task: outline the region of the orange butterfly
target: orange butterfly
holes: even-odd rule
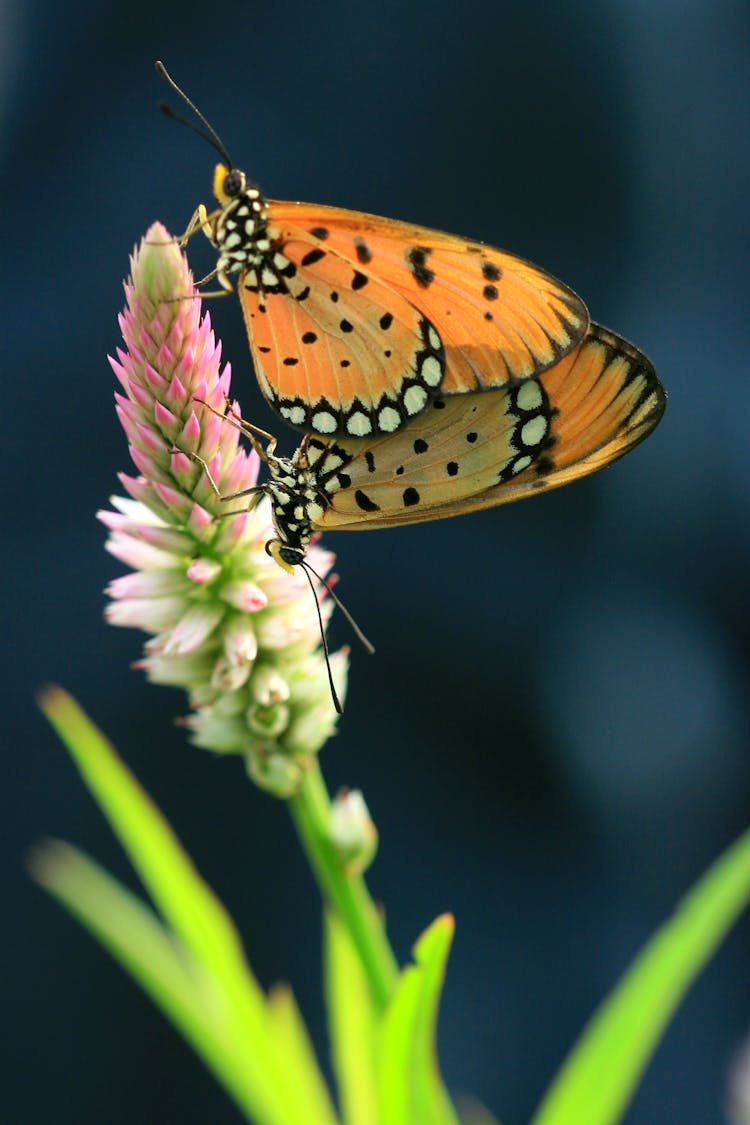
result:
[[[267,495],[277,536],[266,544],[266,550],[286,571],[300,565],[310,577],[305,548],[319,531],[377,529],[447,517],[517,500],[588,475],[625,454],[653,430],[665,410],[666,395],[649,360],[631,344],[599,325],[591,324],[584,342],[538,378],[531,378],[509,387],[432,399],[429,406],[395,433],[367,438],[327,437],[307,433],[290,459],[276,456],[274,438],[249,423],[227,416],[244,431],[269,470],[269,480],[244,492],[223,497],[205,461],[193,454],[220,500]],[[366,648],[373,650],[331,588],[327,588]],[[342,711],[329,668],[329,679],[334,707]],[[327,657],[325,633],[321,622],[322,645]],[[264,449],[258,436],[268,439]]]
[[[238,422],[269,469],[270,480],[247,491],[269,496],[277,536],[265,548],[285,569],[304,564],[306,548],[314,534],[327,529],[354,530],[389,527],[452,516],[517,500],[588,475],[625,454],[652,431],[663,414],[667,398],[650,361],[633,346],[605,328],[592,323],[584,343],[539,378],[531,378],[511,387],[448,397],[437,396],[419,417],[408,421],[396,434],[359,438],[336,438],[307,434],[290,459],[275,456],[275,440],[247,422]],[[257,434],[269,439],[265,449],[258,443]]]
[[[201,228],[220,254],[212,274],[230,292],[234,273],[261,392],[285,422],[308,432],[359,438],[395,433],[421,414],[435,398],[511,386],[538,377],[574,350],[586,335],[590,316],[578,295],[544,271],[500,250],[427,228],[334,207],[267,200],[232,163],[217,134],[158,62],[156,68],[197,115],[209,133],[198,130],[223,156],[215,170],[213,188],[220,207],[210,215],[200,205],[184,238]]]
[[[201,204],[184,237],[202,228],[220,253],[214,275],[228,292],[235,274],[261,389],[283,419],[308,432],[291,459],[276,457],[273,438],[247,423],[240,423],[267,464],[271,479],[257,490],[270,496],[278,539],[268,544],[269,551],[285,567],[301,564],[311,536],[319,530],[385,527],[444,517],[511,501],[582,477],[623,455],[655,427],[665,409],[666,395],[649,360],[627,341],[589,321],[586,307],[572,291],[537,268],[503,252],[425,228],[332,207],[266,200],[232,164],[220,138],[159,62],[156,68],[197,115],[207,133],[179,117],[217,148],[224,160],[215,169],[214,192],[221,206],[210,216]],[[263,450],[256,435],[269,440]]]

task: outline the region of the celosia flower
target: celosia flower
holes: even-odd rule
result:
[[[244,754],[251,777],[279,796],[293,792],[302,771],[335,728],[336,717],[330,694],[316,610],[306,577],[299,568],[287,575],[266,553],[264,544],[275,536],[266,496],[255,505],[252,496],[226,505],[215,494],[205,472],[189,455],[196,454],[206,462],[223,496],[254,487],[260,458],[240,447],[237,428],[193,401],[199,399],[223,414],[230,383],[229,365],[220,370],[220,349],[196,295],[186,261],[162,225],[154,224],[131,260],[131,281],[125,286],[127,306],[119,320],[126,348],[110,363],[125,393],[116,395],[116,405],[139,476],[119,475],[129,498],[113,497],[114,510],[98,513],[110,532],[106,548],[133,571],[109,584],[107,618],[113,624],[138,627],[151,635],[140,664],[151,681],[185,688],[193,710],[185,721],[195,745],[221,752]],[[333,555],[313,545],[307,555],[316,572],[324,576],[333,564]],[[330,658],[339,694],[344,693],[348,659],[343,649]],[[331,614],[331,600],[320,601],[324,624]]]

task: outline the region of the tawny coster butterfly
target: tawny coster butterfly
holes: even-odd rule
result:
[[[211,485],[223,501],[250,494],[269,497],[277,537],[266,544],[266,550],[287,571],[298,565],[309,571],[304,555],[311,538],[320,531],[377,529],[448,517],[517,500],[587,475],[622,456],[651,432],[663,414],[667,399],[650,361],[629,343],[603,327],[591,324],[584,343],[538,378],[531,378],[511,387],[432,399],[428,407],[394,434],[340,439],[307,433],[290,459],[275,455],[275,439],[247,422],[230,419],[244,431],[269,470],[269,481],[234,496],[222,496],[205,463],[201,461]],[[329,586],[329,590],[367,648],[371,647]],[[328,667],[335,709],[342,710]],[[321,621],[322,642],[327,656],[325,636]],[[257,439],[268,439],[264,448]]]
[[[305,564],[305,549],[317,531],[382,528],[446,517],[510,502],[582,477],[616,460],[649,434],[665,412],[666,395],[647,356],[616,334],[591,322],[581,298],[545,272],[502,251],[433,230],[334,207],[267,200],[232,163],[219,137],[158,62],[157,69],[196,114],[207,132],[178,117],[208,140],[223,157],[213,176],[218,209],[209,215],[201,204],[184,237],[202,228],[220,254],[214,272],[224,291],[231,291],[234,273],[261,391],[282,419],[307,433],[291,458],[277,457],[272,437],[244,420],[239,423],[268,467],[270,480],[248,492],[269,496],[277,536],[266,549],[285,568]]]
[[[232,163],[222,143],[204,117],[157,62],[157,70],[198,116],[206,132],[179,118],[202,134],[223,156],[215,169],[213,188],[219,207],[210,214],[200,205],[184,237],[201,228],[219,252],[216,268],[205,280],[216,277],[225,291],[232,291],[235,276],[259,386],[271,406],[288,423],[307,432],[358,438],[395,433],[424,411],[435,397],[491,390],[540,376],[576,348],[586,335],[590,319],[582,299],[548,273],[512,255],[466,239],[385,218],[339,208],[266,199]]]
[[[249,423],[238,421],[268,468],[271,480],[248,491],[269,495],[278,538],[268,545],[269,553],[288,568],[301,562],[312,535],[320,531],[382,528],[442,518],[510,502],[588,475],[628,452],[656,427],[667,399],[650,361],[629,343],[602,326],[591,324],[584,343],[541,376],[507,388],[434,399],[421,415],[408,421],[397,433],[360,438],[335,438],[307,433],[291,458],[276,457],[274,438]],[[269,440],[265,449],[258,441],[258,434]]]
[[[308,432],[291,460],[276,457],[270,435],[242,422],[249,434],[263,434],[270,442],[264,451],[252,437],[272,477],[262,489],[272,497],[282,563],[298,562],[314,530],[391,526],[457,514],[510,501],[584,476],[623,455],[654,428],[665,409],[666,395],[649,360],[630,343],[590,321],[585,305],[572,291],[541,270],[499,250],[425,228],[334,207],[266,200],[233,165],[217,134],[159,62],[156,69],[195,113],[206,132],[162,106],[166,113],[199,132],[223,157],[215,171],[214,188],[220,207],[210,216],[201,204],[184,238],[202,228],[220,253],[214,275],[228,292],[235,272],[260,386],[272,406],[291,424]]]

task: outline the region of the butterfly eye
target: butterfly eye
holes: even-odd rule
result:
[[[246,184],[245,174],[241,171],[232,169],[225,175],[222,186],[224,195],[232,199],[244,191]]]
[[[303,564],[305,553],[304,549],[292,547],[284,544],[278,539],[271,539],[265,545],[266,553],[278,563],[284,569],[291,572],[293,567]]]

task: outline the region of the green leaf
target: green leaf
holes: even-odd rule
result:
[[[89,926],[136,976],[194,1045],[255,1125],[309,1125],[306,1108],[300,1114],[294,1079],[274,1035],[274,1022],[263,993],[248,967],[236,929],[223,907],[197,873],[165,819],[115,753],[112,747],[67,694],[57,688],[46,689],[39,703],[65,743],[143,881],[174,933],[163,930],[149,910],[105,875],[79,859],[36,861],[35,870],[47,887]],[[163,968],[167,975],[163,986],[152,979]],[[146,962],[151,955],[157,957],[158,970]],[[175,958],[168,955],[168,942],[173,943]]]
[[[195,989],[196,968],[148,906],[77,849],[60,841],[48,841],[36,848],[29,858],[31,875],[63,904],[128,971],[206,1061],[229,1089],[234,1082],[228,1047],[220,1025],[207,1018],[203,997]],[[241,1090],[235,1092],[240,1103],[246,1101]],[[257,1108],[251,1096],[247,1106]]]
[[[284,1058],[295,1101],[296,1120],[304,1121],[306,1125],[336,1125],[338,1119],[319,1068],[311,1042],[291,990],[286,985],[278,985],[272,989],[269,998],[269,1007],[274,1027],[274,1033],[280,1056]]]
[[[592,1019],[545,1098],[531,1125],[611,1125],[621,1119],[643,1072],[669,1020],[686,991],[750,899],[750,831],[727,850],[681,902],[672,918],[658,931]]]
[[[458,1119],[441,1082],[436,1061],[435,1036],[438,1003],[454,928],[453,918],[448,914],[437,919],[420,938],[414,948],[415,964],[404,968],[381,1022],[378,1055],[378,1086],[379,1120],[382,1125],[459,1125]]]
[[[325,986],[333,1068],[336,1076],[341,1112],[345,1125],[378,1125],[377,1092],[375,1072],[377,1012],[367,976],[347,928],[336,911],[328,909],[325,916]]]

